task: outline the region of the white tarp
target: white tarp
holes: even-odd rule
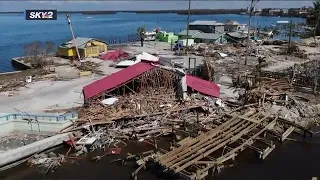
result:
[[[102,104],[105,105],[111,105],[118,101],[118,98],[114,97],[110,98],[108,98],[101,101]]]
[[[126,60],[122,61],[117,64],[116,63],[116,67],[128,67],[138,63],[142,61],[141,60],[153,62],[157,62],[159,61],[159,57],[157,57],[145,52],[142,53],[138,55],[136,55],[136,59],[135,61],[133,60]]]
[[[123,61],[122,61],[117,64],[116,63],[116,67],[128,67],[138,63],[138,61],[129,60],[125,60]]]
[[[159,57],[157,57],[145,52],[142,53],[136,56],[136,61],[140,61],[139,62],[142,60],[154,62],[158,62],[159,61]]]
[[[219,55],[223,58],[228,56],[228,55],[223,53],[219,53]]]

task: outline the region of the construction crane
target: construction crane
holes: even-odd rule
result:
[[[79,53],[78,46],[77,46],[74,34],[71,23],[70,15],[68,14],[66,14],[67,19],[68,23],[72,36],[72,40],[73,44],[75,47],[78,58],[78,60],[77,65],[81,65],[81,58]]]

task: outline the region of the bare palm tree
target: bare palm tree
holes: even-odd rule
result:
[[[144,39],[145,37],[145,33],[146,31],[144,27],[139,27],[137,30],[138,33],[140,38],[141,46],[143,46]]]
[[[313,33],[314,38],[314,42],[316,45],[316,36],[318,28],[320,17],[320,0],[316,0],[313,2],[314,8],[314,16],[316,17],[316,21],[314,29],[314,35]]]

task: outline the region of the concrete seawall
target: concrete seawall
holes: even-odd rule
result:
[[[33,143],[25,146],[20,147],[16,149],[2,153],[0,153],[0,167],[5,166],[9,164],[13,163],[21,159],[25,158],[34,154],[45,150],[51,147],[57,146],[63,142],[63,140],[67,140],[68,138],[68,134],[59,134]]]
[[[32,69],[32,67],[27,64],[20,61],[20,59],[24,58],[22,57],[15,57],[17,58],[12,58],[11,62],[13,67],[18,68],[16,69],[23,70]]]

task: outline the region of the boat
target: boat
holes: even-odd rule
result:
[[[155,41],[156,39],[156,34],[158,34],[154,31],[150,32],[145,32],[145,38],[143,38],[147,41]]]
[[[90,16],[86,17],[88,19],[94,18]]]

